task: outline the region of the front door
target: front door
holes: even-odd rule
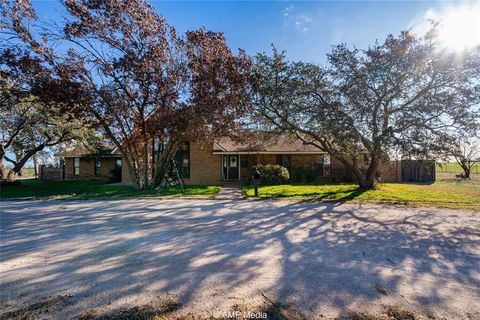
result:
[[[225,180],[238,180],[239,178],[239,156],[237,155],[224,155],[223,158],[223,176]]]

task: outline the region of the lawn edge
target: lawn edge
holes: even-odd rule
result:
[[[436,208],[443,209],[466,210],[480,212],[480,203],[477,208],[473,207],[476,205],[468,206],[457,206],[455,202],[444,202],[440,203],[436,202],[409,201],[383,200],[350,200],[328,199],[303,198],[299,197],[264,197],[256,198],[249,196],[244,198],[249,201],[283,201],[294,202],[317,203],[330,203],[363,204],[389,205],[404,206],[416,208]]]

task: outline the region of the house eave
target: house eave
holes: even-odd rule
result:
[[[61,157],[66,158],[122,158],[122,156],[120,155],[114,154],[116,155],[103,155],[99,154],[97,155],[93,154],[89,154],[87,155],[61,155]]]
[[[213,151],[212,154],[227,155],[244,155],[265,154],[297,154],[301,155],[308,154],[327,154],[327,152],[319,151],[309,151],[311,152],[303,151],[253,151]]]

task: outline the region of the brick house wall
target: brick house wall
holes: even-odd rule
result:
[[[380,163],[377,173],[377,179],[382,182],[397,182],[401,181],[401,169],[399,161],[390,161],[387,163]],[[336,158],[332,158],[332,182],[355,182],[356,180],[354,176],[348,173],[344,165]],[[365,162],[362,166],[363,170],[367,170],[369,163]]]
[[[97,168],[97,174],[95,174],[95,158],[91,157],[80,157],[79,174],[74,176],[74,157],[70,158],[65,158],[65,180],[108,180],[112,178],[112,172],[115,168],[115,160],[119,158],[109,157],[103,157],[99,158],[101,162],[100,168]]]
[[[327,176],[317,176],[315,182],[355,182],[355,177],[348,173],[348,172],[343,164],[336,157],[331,157],[330,171],[332,172]],[[260,154],[256,155],[241,155],[240,158],[247,167],[242,166],[241,171],[241,176],[243,181],[248,181],[250,177],[252,165],[260,164],[264,165],[269,164],[276,164],[276,154]],[[318,165],[317,160],[317,154],[291,154],[291,167],[290,171],[291,181],[295,182],[297,179],[295,170],[301,167],[313,169]],[[380,165],[379,170],[380,180],[383,182],[395,182],[400,181],[401,177],[400,164],[396,161],[390,161],[392,162]],[[364,164],[366,170],[368,162]]]
[[[380,180],[382,182],[400,182],[401,180],[401,161],[391,161],[387,163],[382,163],[379,168]]]
[[[190,142],[190,178],[185,180],[185,184],[222,184],[222,154],[212,154],[213,150],[213,145],[209,143]],[[261,164],[276,164],[276,154],[240,154],[240,175],[241,181],[245,182],[249,181],[251,174],[251,169],[254,165]],[[330,175],[326,176],[318,176],[315,182],[354,182],[355,178],[349,174],[343,164],[336,157],[331,157],[330,162]],[[291,154],[291,182],[296,181],[295,170],[300,167],[309,168],[314,168],[318,165],[317,160],[318,154]],[[400,169],[396,161],[380,165],[381,182],[391,182],[400,181]],[[127,184],[132,184],[128,171],[124,164],[122,172],[122,183]],[[68,168],[66,172],[72,173],[73,168]],[[82,161],[80,171],[82,172]],[[93,168],[93,164],[88,167]],[[368,165],[368,161],[364,165]]]
[[[249,181],[251,174],[251,168],[255,165],[259,164],[263,165],[272,164],[276,164],[276,160],[277,154],[250,154],[248,155],[240,155],[240,161],[242,165],[241,170],[241,177],[243,181]],[[318,165],[317,162],[317,154],[291,154],[291,166],[290,171],[291,181],[296,181],[295,170],[300,167],[307,168],[314,168]],[[341,171],[343,176],[343,166],[335,159],[331,159],[332,170],[334,166],[339,168],[336,171],[337,173]],[[321,176],[317,177],[316,181],[332,181],[332,175],[328,176]]]
[[[190,142],[190,178],[184,179],[186,184],[221,184],[222,156],[213,154],[213,145],[209,143]],[[123,166],[122,173],[122,184],[133,184],[126,166]],[[125,159],[123,159],[123,163],[125,163]]]
[[[185,183],[190,184],[221,184],[222,182],[221,178],[222,174],[222,155],[212,154],[213,150],[213,144],[207,143],[202,144],[197,142],[190,142],[190,179],[185,179]]]

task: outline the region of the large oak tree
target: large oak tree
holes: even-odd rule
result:
[[[21,51],[2,48],[0,54],[0,180],[14,180],[28,161],[40,152],[53,149],[73,140],[81,140],[91,129],[73,114],[65,111],[70,109],[69,104],[77,102],[67,99],[58,99],[63,87],[61,83],[48,82],[52,91],[56,92],[56,98],[52,99],[43,94],[45,81],[39,81],[43,84],[41,90],[37,87],[39,78],[45,77],[50,79],[47,69],[43,68],[40,62]],[[8,173],[4,165],[4,161],[9,162],[12,166]]]
[[[328,67],[307,63],[286,61],[284,54],[274,49],[273,55],[259,54],[256,60],[255,111],[264,128],[290,133],[297,136],[306,143],[316,145],[337,158],[356,179],[361,187],[370,188],[374,186],[379,166],[383,161],[387,161],[394,150],[400,151],[403,156],[414,157],[424,156],[435,150],[439,150],[441,145],[450,142],[454,133],[474,130],[478,127],[479,111],[475,107],[480,101],[480,58],[478,48],[458,54],[442,50],[437,41],[434,30],[421,39],[408,32],[403,32],[398,36],[389,35],[383,43],[377,43],[366,50],[350,49],[344,45],[336,45],[328,56]],[[368,154],[369,164],[366,169],[363,165],[364,153]]]
[[[64,25],[53,28],[40,22],[28,1],[15,1],[7,5],[2,24],[10,33],[22,41],[22,45],[44,62],[53,72],[56,78],[71,83],[67,87],[74,89],[81,102],[75,106],[81,115],[99,128],[116,146],[125,158],[125,165],[135,186],[144,189],[151,183],[154,188],[159,185],[180,142],[192,139],[210,141],[216,136],[234,134],[241,126],[241,120],[250,103],[248,88],[251,62],[242,50],[236,55],[229,49],[222,34],[201,29],[180,36],[147,2],[140,0],[123,1],[107,0],[64,0],[65,10]],[[152,165],[150,154],[153,139],[159,139],[165,146]],[[54,50],[53,44],[60,44],[69,50]],[[152,167],[156,169],[152,178]]]

